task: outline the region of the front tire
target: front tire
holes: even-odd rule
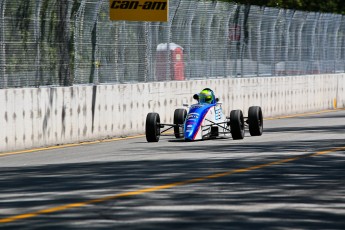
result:
[[[183,132],[184,130],[183,125],[187,115],[187,111],[184,109],[176,109],[174,112],[174,125],[177,125],[174,128],[174,134],[176,138],[182,138],[183,136]],[[181,126],[182,124],[182,128]]]
[[[244,128],[244,119],[243,114],[241,110],[232,110],[230,114],[230,125],[232,138],[235,140],[239,140],[244,138],[245,131]]]
[[[248,119],[249,131],[251,136],[261,136],[263,132],[263,116],[262,112],[261,107],[257,106],[253,106],[249,108],[248,113]]]
[[[148,113],[146,119],[145,134],[146,132],[146,140],[149,142],[158,142],[160,138],[160,117],[158,113]]]

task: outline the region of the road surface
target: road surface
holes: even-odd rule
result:
[[[0,228],[19,229],[211,229],[344,229],[345,225],[345,111],[340,110],[264,121],[264,134],[260,137],[251,137],[247,131],[244,140],[234,140],[226,138],[194,142],[185,142],[166,135],[157,143],[147,143],[144,137],[105,141],[100,143],[86,143],[79,145],[0,154]]]

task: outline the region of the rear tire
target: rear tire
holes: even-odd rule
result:
[[[172,122],[176,125],[179,125],[174,127],[174,134],[176,138],[182,138],[184,130],[183,125],[187,115],[187,111],[184,109],[176,109],[174,112],[174,122]],[[179,126],[182,125],[182,127]]]
[[[257,106],[253,106],[249,108],[248,113],[248,119],[249,131],[251,136],[261,136],[263,132],[263,116],[262,112],[261,107]]]
[[[244,127],[244,119],[243,114],[241,110],[232,110],[230,114],[230,125],[232,138],[235,140],[243,139],[244,137],[245,132]]]
[[[146,119],[146,124],[145,128],[146,134],[146,140],[149,142],[158,142],[160,137],[160,117],[158,113],[148,113]]]

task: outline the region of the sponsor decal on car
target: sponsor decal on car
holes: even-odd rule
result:
[[[194,121],[190,121],[190,120],[186,122],[186,128],[185,132],[192,132],[194,126],[196,122]]]
[[[195,120],[199,118],[199,114],[197,113],[190,113],[189,115],[188,113],[187,120]]]
[[[190,107],[192,109],[196,109],[201,108],[204,106],[201,104],[197,104],[193,105]]]
[[[222,116],[222,109],[220,108],[215,108],[215,120],[220,120]]]

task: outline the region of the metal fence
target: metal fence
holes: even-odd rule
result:
[[[125,83],[216,78],[241,77],[278,76],[345,72],[345,16],[339,15],[297,11],[273,8],[240,5],[232,3],[191,0],[169,0],[169,23],[109,21],[109,0],[0,0],[0,88],[49,86],[53,85],[62,86],[77,84]]]

